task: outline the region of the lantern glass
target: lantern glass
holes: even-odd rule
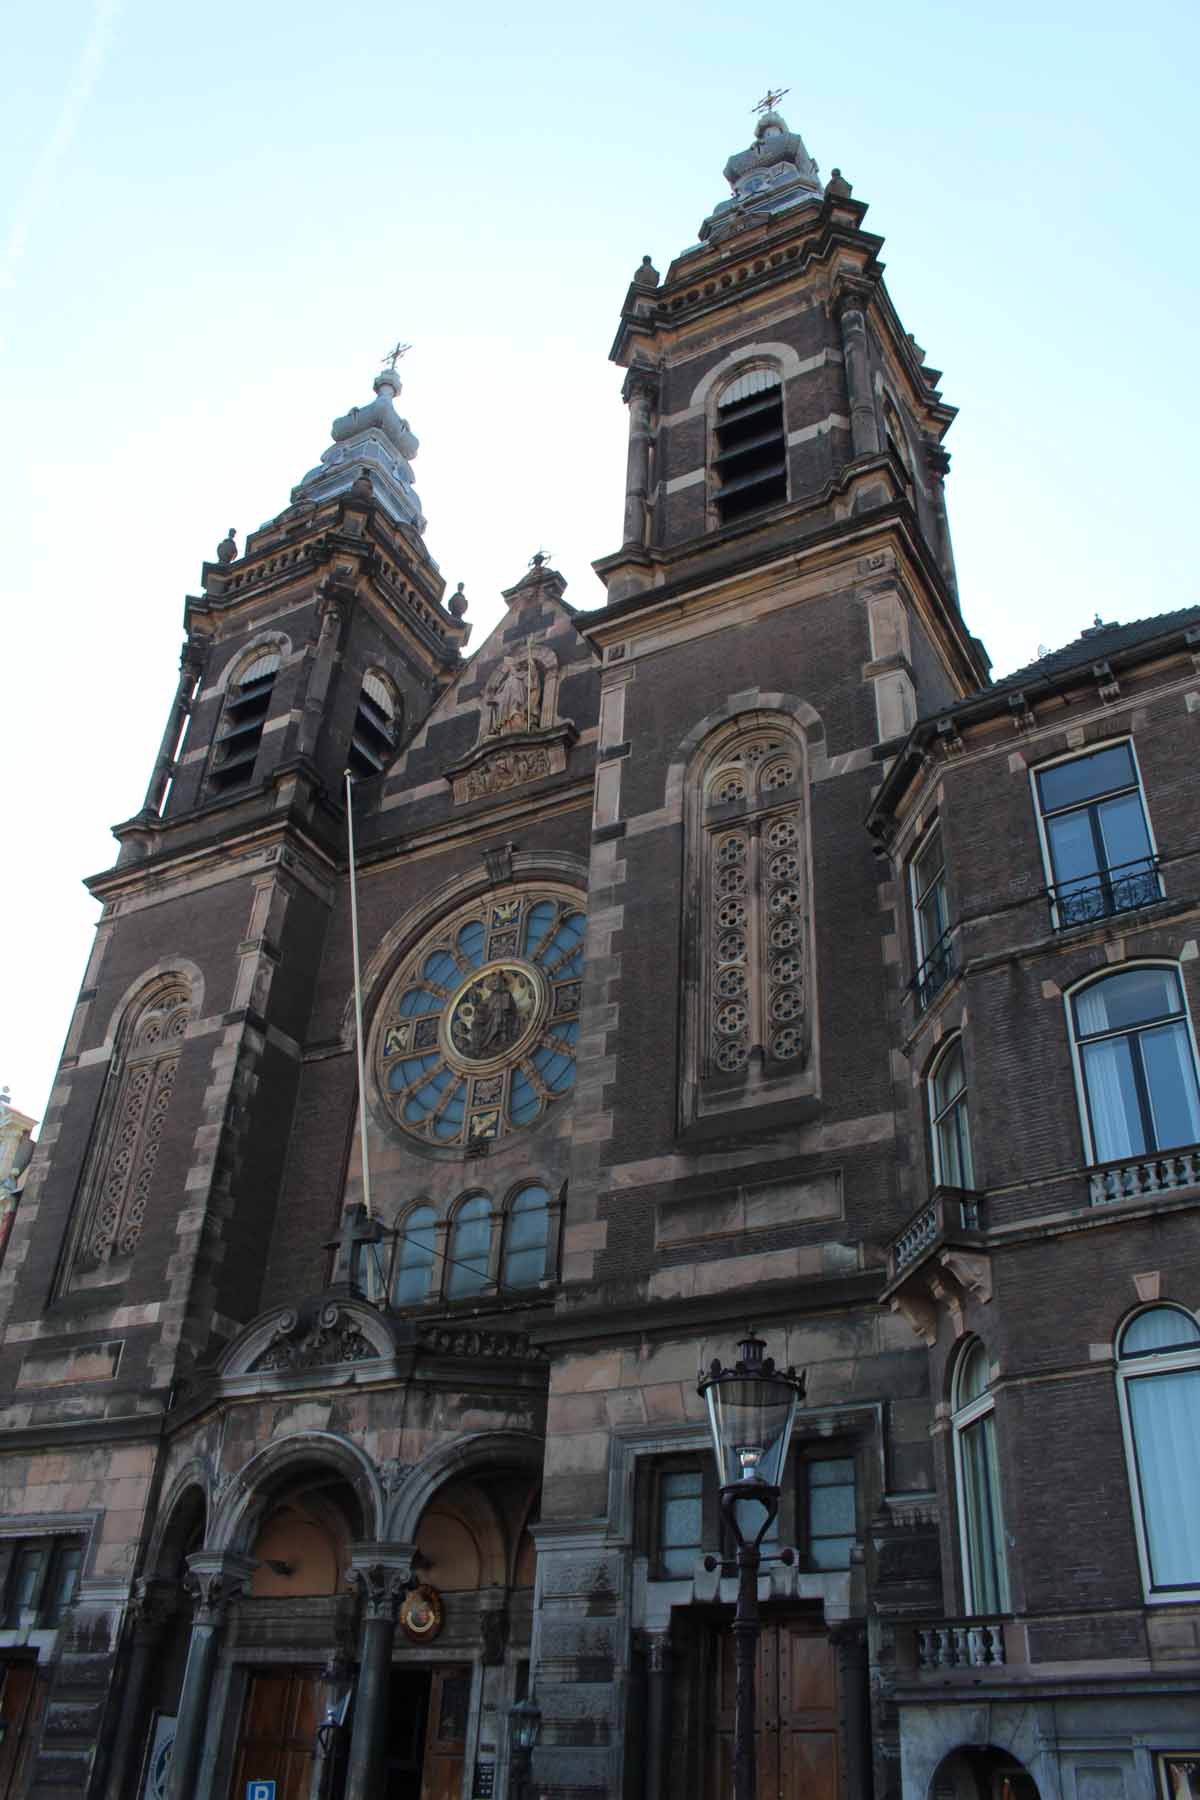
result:
[[[510,1709],[509,1714],[513,1745],[518,1749],[528,1751],[533,1749],[540,1727],[542,1717],[540,1708],[528,1698],[515,1703]]]
[[[799,1398],[797,1382],[776,1374],[742,1374],[733,1371],[706,1382],[705,1393],[713,1442],[722,1487],[744,1482],[761,1482],[776,1488],[780,1487]]]

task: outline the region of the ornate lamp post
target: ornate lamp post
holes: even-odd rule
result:
[[[734,1625],[736,1687],[734,1749],[734,1800],[757,1800],[754,1667],[760,1627],[757,1585],[763,1539],[778,1511],[781,1483],[797,1408],[804,1395],[806,1377],[791,1368],[781,1372],[771,1358],[764,1358],[765,1342],[750,1330],[738,1346],[739,1358],[730,1369],[714,1360],[700,1376],[698,1391],[707,1403],[720,1484],[721,1511],[737,1545],[738,1595]]]
[[[532,1752],[539,1732],[542,1719],[541,1710],[532,1699],[526,1698],[512,1705],[509,1712],[511,1751],[514,1779],[512,1785],[514,1800],[524,1800],[528,1786]]]

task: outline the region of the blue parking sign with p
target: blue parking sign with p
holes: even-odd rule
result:
[[[272,1780],[252,1780],[247,1783],[246,1800],[276,1800],[276,1781]]]

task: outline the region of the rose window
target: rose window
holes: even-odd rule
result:
[[[428,1144],[445,1147],[494,1139],[539,1122],[574,1084],[582,977],[585,918],[574,896],[558,890],[531,888],[500,900],[489,895],[454,913],[411,956],[385,998],[375,1035],[374,1064],[380,1093],[391,1117],[405,1130]]]

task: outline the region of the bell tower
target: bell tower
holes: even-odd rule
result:
[[[614,610],[627,614],[655,594],[681,592],[717,573],[857,557],[870,536],[876,554],[885,541],[904,573],[905,638],[918,630],[923,646],[908,657],[906,708],[924,710],[986,678],[984,653],[962,628],[942,485],[949,461],[941,442],[954,416],[918,343],[904,329],[883,283],[882,239],[863,229],[866,208],[837,169],[825,184],[801,137],[770,106],[760,113],[750,146],[730,157],[723,172],[731,191],[700,225],[699,241],[673,260],[662,280],[646,256],[628,289],[611,355],[628,372],[624,392],[631,417],[623,545],[596,564]],[[908,725],[890,706],[881,737]]]
[[[323,798],[339,790],[345,768],[361,779],[378,774],[425,715],[457,668],[468,632],[461,593],[444,605],[444,581],[422,538],[426,522],[412,480],[418,438],[394,407],[402,386],[393,365],[375,377],[373,401],[333,421],[331,445],[292,491],[289,507],[250,534],[241,550],[231,529],[202,571],[202,594],[187,598],[180,680],[141,813],[117,829],[123,861],[157,852],[168,840],[234,808],[248,819],[289,806],[318,819]]]

